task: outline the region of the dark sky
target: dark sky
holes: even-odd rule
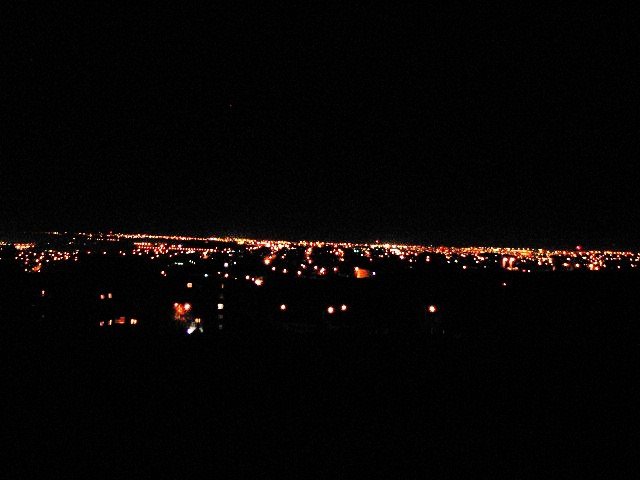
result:
[[[178,4],[170,9],[102,6],[71,10],[63,2],[43,8],[20,3],[1,15],[5,52],[1,75],[0,230],[112,230],[243,234],[260,236],[395,240],[461,244],[480,243],[552,245],[568,244],[637,246],[640,240],[638,192],[638,79],[633,70],[638,64],[637,20],[627,11],[555,6],[552,10],[487,9],[399,10],[393,5],[374,11],[364,4],[335,8],[319,1],[314,8],[270,7],[234,1],[234,9],[195,10]]]

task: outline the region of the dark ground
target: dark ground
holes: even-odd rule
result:
[[[4,362],[8,378],[6,419],[14,426],[4,432],[11,452],[5,465],[10,477],[23,477],[36,470],[61,479],[71,470],[89,478],[97,472],[119,472],[131,477],[157,470],[183,476],[193,471],[216,470],[253,477],[257,473],[323,474],[327,476],[383,472],[391,476],[425,477],[424,472],[488,475],[503,473],[513,477],[572,476],[585,469],[604,476],[631,470],[638,444],[638,430],[632,419],[638,400],[637,276],[592,276],[513,276],[510,294],[498,289],[472,293],[479,280],[451,281],[440,298],[455,314],[451,324],[459,335],[434,340],[410,331],[384,336],[318,332],[306,335],[265,329],[247,329],[197,337],[144,336],[42,335],[28,328],[6,330],[10,343]],[[20,324],[10,309],[5,309],[5,326]]]

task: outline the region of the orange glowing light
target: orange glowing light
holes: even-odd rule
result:
[[[368,278],[370,275],[370,271],[366,269],[357,267],[355,269],[355,276],[357,279],[361,279]]]

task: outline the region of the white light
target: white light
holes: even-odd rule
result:
[[[333,314],[335,310],[333,306],[329,306],[327,309],[327,311],[329,314]]]
[[[434,305],[429,305],[428,308],[428,312],[431,313],[435,313],[437,311],[437,307]]]
[[[223,310],[224,308],[224,304],[220,303],[217,304],[217,309],[219,310]]]
[[[288,308],[287,307],[285,304],[281,304],[280,306],[280,310],[283,311],[284,311]]]
[[[347,305],[343,304],[340,308],[343,312],[347,310]]]
[[[195,332],[196,328],[197,327],[191,326],[187,329],[187,334],[189,334],[190,335],[194,330]]]

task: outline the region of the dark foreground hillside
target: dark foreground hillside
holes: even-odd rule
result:
[[[222,469],[232,473],[279,472],[349,473],[402,470],[455,471],[468,468],[477,473],[521,472],[570,475],[583,468],[614,469],[631,464],[638,438],[631,416],[637,405],[637,350],[588,345],[565,348],[558,345],[487,348],[477,344],[431,344],[418,339],[402,341],[276,336],[261,335],[210,342],[198,337],[168,342],[126,338],[72,345],[21,342],[8,352],[9,381],[7,417],[14,426],[6,433],[12,453],[7,465],[14,474],[43,470],[57,476],[71,470],[89,476],[98,471],[118,471],[133,476],[158,468],[180,473],[205,469]]]
[[[130,329],[113,336],[78,328],[38,330],[37,323],[21,321],[20,305],[8,303],[30,285],[23,283],[4,290],[4,334],[10,341],[3,360],[7,380],[5,417],[12,426],[3,433],[9,449],[5,467],[9,477],[25,478],[32,472],[44,472],[48,477],[63,478],[72,470],[85,477],[118,471],[129,478],[159,469],[170,476],[185,476],[194,471],[219,470],[236,475],[277,474],[341,476],[382,472],[423,479],[424,472],[498,474],[520,477],[571,476],[586,469],[603,475],[630,468],[637,452],[638,430],[633,420],[638,401],[637,277],[614,276],[514,276],[504,288],[500,277],[441,277],[430,294],[447,314],[447,335],[431,337],[411,322],[382,334],[367,328],[298,331],[272,328],[278,317],[194,336]],[[392,300],[408,302],[421,285],[393,283],[357,293],[386,307],[366,313],[393,325]],[[69,318],[82,319],[82,313],[70,308]],[[264,308],[256,300],[246,308]]]

